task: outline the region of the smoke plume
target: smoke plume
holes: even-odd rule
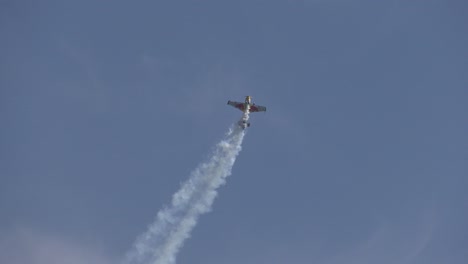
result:
[[[124,264],[171,264],[175,263],[177,253],[183,245],[184,241],[189,237],[192,230],[195,226],[200,215],[210,211],[214,200],[217,194],[217,189],[225,183],[226,178],[231,174],[231,170],[238,154],[241,149],[241,145],[245,134],[244,130],[235,124],[228,132],[223,140],[217,144],[211,157],[208,161],[199,165],[191,174],[189,178],[173,196],[170,205],[159,211],[154,222],[149,226],[148,230],[139,237],[134,244],[132,249],[126,256]],[[245,113],[240,121],[248,121],[248,113]]]

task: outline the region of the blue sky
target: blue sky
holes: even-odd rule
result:
[[[468,39],[467,1],[357,1],[339,0],[321,1],[112,1],[3,1],[0,5],[0,184],[0,263],[62,263],[65,258],[72,263],[114,263],[120,259],[197,165],[208,157],[213,147],[241,113],[225,105],[227,100],[242,100],[244,95],[252,95],[255,102],[268,107],[267,113],[254,114],[241,152],[226,186],[222,186],[212,212],[203,216],[178,257],[178,263],[309,263],[331,264],[352,263],[465,263],[468,258],[468,177],[467,159]]]

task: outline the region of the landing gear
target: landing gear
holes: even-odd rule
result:
[[[248,127],[250,127],[250,123],[245,120],[242,120],[238,122],[239,126],[244,129]]]

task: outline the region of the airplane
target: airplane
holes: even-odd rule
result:
[[[232,106],[240,110],[245,114],[240,122],[239,120],[239,124],[244,130],[246,127],[250,127],[250,123],[246,121],[248,118],[246,114],[248,113],[255,112],[262,112],[266,111],[266,107],[257,105],[254,103],[252,103],[252,97],[250,96],[246,96],[244,102],[228,101],[227,104]]]

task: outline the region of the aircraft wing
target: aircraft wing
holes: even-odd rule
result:
[[[239,110],[244,111],[244,103],[240,102],[232,101],[228,101],[228,103],[227,104],[239,109]]]
[[[250,108],[250,112],[261,112],[266,111],[266,107],[265,106],[261,106],[257,105],[253,104],[255,105],[251,105]]]

